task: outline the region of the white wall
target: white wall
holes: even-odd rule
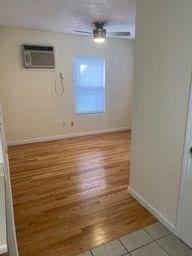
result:
[[[133,73],[134,49],[132,40],[114,39],[108,39],[105,44],[100,45],[94,43],[91,37],[66,35],[62,34],[25,30],[17,30],[0,28],[0,100],[2,103],[5,119],[6,134],[9,142],[11,141],[75,133],[124,127],[129,127],[131,124],[131,110],[132,88]],[[106,59],[106,114],[76,116],[74,109],[75,105],[74,101],[73,74],[73,59],[77,56],[100,56]],[[53,81],[54,71],[47,69],[31,69],[25,70],[22,66],[20,46],[22,42],[27,43],[47,44],[56,45],[58,72],[63,72],[65,87],[65,96],[61,99],[56,99],[54,92],[54,85]],[[71,120],[75,123],[75,127],[70,127]],[[63,122],[67,124],[64,128],[62,125]]]
[[[179,190],[183,148],[186,124],[187,110],[190,81],[192,62],[192,17],[191,13],[192,7],[192,0],[143,0],[137,2],[136,38],[135,43],[135,75],[133,99],[132,150],[132,162],[130,186],[130,190],[134,196],[141,200],[141,202],[151,210],[173,230],[175,229]]]
[[[5,181],[3,169],[2,160],[1,161],[2,156],[1,147],[0,150],[0,254],[7,252],[7,248],[6,233],[6,225],[5,208]]]

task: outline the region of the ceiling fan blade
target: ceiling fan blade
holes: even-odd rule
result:
[[[109,32],[109,35],[113,36],[122,37],[127,37],[131,36],[131,33],[129,32]]]
[[[75,30],[74,32],[85,34],[90,34],[91,36],[92,33],[87,31]]]

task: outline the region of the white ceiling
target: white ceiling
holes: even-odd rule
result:
[[[107,22],[107,31],[113,32],[120,31],[127,31],[131,32],[131,38],[134,38],[135,34],[135,4],[136,0],[0,0],[0,26],[8,27],[34,29],[37,30],[67,33],[74,33],[74,30],[79,30],[92,31],[92,22],[97,21],[103,21]]]

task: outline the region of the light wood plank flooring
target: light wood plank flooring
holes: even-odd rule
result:
[[[9,152],[13,192],[17,234],[19,244],[20,256],[72,256],[107,242],[121,236],[151,224],[156,221],[154,217],[134,200],[128,193],[127,189],[129,181],[130,155],[130,132],[119,132],[113,133],[75,138],[41,143],[37,143],[19,146],[14,146],[9,148]]]

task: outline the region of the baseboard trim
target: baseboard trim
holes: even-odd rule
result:
[[[7,249],[7,245],[0,245],[0,255],[3,254],[7,253],[8,252]]]
[[[176,228],[174,224],[170,222],[167,218],[162,215],[161,212],[152,205],[140,195],[133,189],[129,186],[128,189],[128,191],[131,195],[133,197],[145,208],[155,217],[166,227],[173,233],[176,234]]]
[[[118,128],[114,128],[102,130],[98,130],[94,131],[83,132],[68,134],[63,134],[54,136],[50,136],[38,138],[27,139],[11,141],[8,141],[7,144],[9,146],[19,145],[32,143],[41,142],[56,140],[60,140],[70,138],[72,138],[84,136],[93,135],[107,133],[122,131],[132,130],[131,129],[131,127],[122,127]]]

